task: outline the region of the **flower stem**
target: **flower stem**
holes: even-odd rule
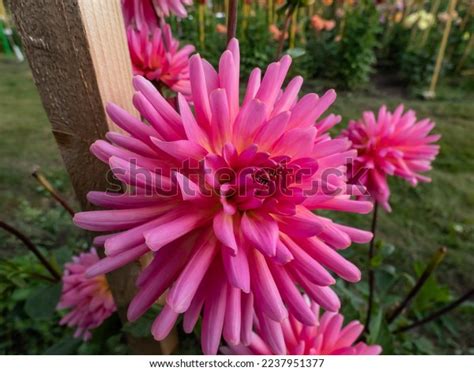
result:
[[[429,263],[419,278],[415,285],[403,301],[393,312],[387,319],[388,324],[392,323],[403,311],[407,307],[408,307],[411,301],[421,289],[428,279],[443,260],[447,252],[447,247],[440,247],[436,252],[431,259]]]
[[[372,240],[370,241],[368,257],[368,269],[369,291],[368,303],[367,314],[365,324],[365,331],[368,332],[370,324],[373,308],[374,295],[375,287],[375,273],[372,266],[372,261],[374,256],[375,250],[375,242],[377,222],[378,208],[378,203],[375,201],[374,205],[372,222],[371,229],[373,236]]]
[[[289,39],[289,48],[291,49],[295,48],[295,41],[297,28],[298,16],[298,7],[296,7],[292,15],[291,19],[291,23]]]
[[[6,231],[12,234],[23,242],[26,247],[33,253],[40,262],[48,271],[56,282],[61,280],[61,275],[50,263],[42,254],[36,246],[28,237],[18,230],[5,222],[0,220],[0,227]]]
[[[238,1],[236,0],[230,0],[229,3],[229,8],[227,18],[227,41],[228,43],[231,39],[236,37],[237,21]]]
[[[459,306],[470,298],[474,293],[474,289],[471,289],[461,297],[455,301],[448,305],[435,312],[423,319],[415,322],[407,326],[402,327],[394,331],[395,335],[396,334],[407,331],[420,326],[437,319],[452,310]]]
[[[288,32],[288,30],[293,13],[295,9],[295,7],[294,6],[290,6],[286,13],[285,18],[284,24],[282,32],[280,36],[279,42],[276,54],[276,59],[277,59],[281,56],[283,49],[285,38],[285,36]]]
[[[32,175],[43,188],[58,202],[59,202],[62,207],[72,216],[74,216],[75,212],[73,209],[67,202],[63,197],[52,185],[44,175],[38,170],[33,170]]]

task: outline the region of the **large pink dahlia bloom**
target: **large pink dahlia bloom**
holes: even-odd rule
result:
[[[383,349],[378,345],[368,345],[362,342],[355,343],[365,327],[358,321],[353,321],[343,327],[344,318],[341,314],[333,312],[325,312],[320,316],[320,308],[316,303],[311,302],[311,310],[315,313],[316,321],[312,326],[301,322],[291,314],[279,325],[284,336],[286,355],[379,355]],[[222,353],[233,355],[270,355],[275,354],[270,344],[265,342],[261,326],[257,323],[255,332],[249,345],[236,344],[231,344],[221,348]]]
[[[99,258],[94,248],[88,252],[82,253],[78,256],[73,257],[72,262],[66,264],[62,280],[63,284],[61,297],[57,307],[59,309],[69,309],[70,311],[61,319],[60,324],[76,328],[74,337],[81,337],[85,340],[89,340],[91,336],[90,330],[97,327],[112,314],[117,310],[108,284],[105,275],[98,275],[92,278],[86,277],[85,273],[87,269],[99,262]]]
[[[192,5],[193,1],[191,0],[122,0],[122,6],[124,17],[126,24],[134,24],[139,30],[145,25],[151,26],[149,25],[157,24],[157,18],[162,18],[167,17],[173,14],[181,18],[183,18],[187,16],[186,6]]]
[[[439,152],[439,145],[432,144],[440,139],[440,135],[429,135],[435,124],[426,118],[417,122],[416,113],[412,110],[404,111],[403,105],[399,105],[393,113],[388,111],[385,106],[380,107],[377,118],[373,112],[364,112],[360,121],[350,121],[349,125],[342,135],[353,142],[353,148],[358,151],[358,156],[352,166],[352,174],[366,187],[372,198],[387,210],[391,210],[389,203],[390,192],[386,176],[397,176],[405,179],[414,186],[419,182],[428,182],[432,179],[420,174],[431,169],[431,163]]]
[[[167,289],[166,304],[151,329],[158,341],[167,335],[180,314],[184,314],[184,329],[191,332],[202,311],[202,347],[205,354],[217,353],[221,334],[231,344],[250,343],[254,313],[276,354],[284,352],[283,337],[279,323],[291,313],[303,323],[313,325],[315,318],[297,288],[302,287],[313,300],[328,310],[337,311],[340,306],[339,299],[329,286],[336,282],[327,269],[352,283],[360,280],[360,270],[336,252],[354,242],[363,243],[372,239],[370,233],[335,223],[331,219],[314,214],[311,210],[330,210],[361,213],[371,212],[372,204],[367,201],[352,200],[350,194],[357,190],[346,184],[346,163],[357,155],[347,139],[332,139],[327,132],[341,118],[332,114],[321,118],[336,96],[332,90],[321,96],[309,94],[297,99],[303,79],[295,76],[282,91],[282,86],[291,62],[289,55],[269,65],[263,77],[259,68],[251,73],[242,103],[239,98],[239,44],[234,38],[220,59],[218,72],[197,54],[190,59],[190,77],[194,111],[180,93],[178,97],[179,112],[175,110],[148,81],[141,77],[134,77],[134,105],[148,124],[144,123],[119,107],[112,104],[107,107],[109,117],[128,134],[108,133],[108,141],[100,140],[92,145],[92,153],[109,165],[118,179],[134,188],[127,194],[90,192],[89,201],[108,210],[77,213],[74,219],[77,225],[86,229],[111,233],[97,239],[95,243],[104,245],[107,257],[87,272],[91,276],[111,271],[151,251],[155,253],[152,261],[137,280],[139,291],[129,306],[128,317],[133,321],[143,314]]]
[[[127,37],[134,75],[141,75],[152,81],[163,84],[172,90],[181,93],[186,96],[190,96],[189,67],[189,55],[195,51],[193,45],[186,45],[180,49],[179,46],[179,41],[173,38],[169,24],[163,23],[161,27],[154,26],[153,28],[144,27],[139,30],[130,25],[127,29]]]

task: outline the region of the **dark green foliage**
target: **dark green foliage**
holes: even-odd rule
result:
[[[405,51],[401,57],[400,66],[400,73],[402,78],[408,83],[410,87],[417,88],[424,88],[426,89],[430,82],[433,73],[435,61],[435,54],[430,50],[422,48],[423,49],[412,49]]]
[[[240,22],[238,30],[238,36],[240,44],[241,56],[241,77],[246,78],[250,73],[253,68],[258,67],[265,69],[268,64],[274,59],[276,48],[276,41],[272,40],[269,33],[264,9],[258,7],[247,19],[247,25],[245,30],[243,27],[243,18],[242,9],[239,9],[239,18]],[[204,47],[200,46],[197,24],[196,25],[197,10],[193,9],[190,13],[191,17],[181,21],[173,21],[174,34],[179,37],[183,44],[187,42],[195,45],[198,53],[209,61],[213,66],[217,66],[220,57],[226,46],[226,34],[222,34],[215,31],[218,24],[225,26],[226,21],[222,13],[217,13],[213,14],[209,9],[206,9],[205,25],[206,35]]]
[[[415,262],[412,270],[406,271],[397,266],[397,262],[403,259],[403,253],[395,246],[378,241],[375,258],[372,264],[376,273],[375,308],[366,338],[367,343],[380,344],[384,349],[383,354],[453,354],[449,349],[454,347],[456,354],[467,354],[473,352],[469,344],[465,342],[460,333],[461,328],[460,323],[456,318],[468,318],[466,313],[473,310],[468,302],[448,314],[419,328],[397,334],[394,333],[396,329],[423,318],[439,309],[454,299],[453,292],[444,284],[439,282],[439,272],[432,275],[408,307],[394,322],[389,325],[387,319],[392,312],[405,298],[408,293],[413,287],[428,262]],[[341,311],[348,318],[359,318],[362,323],[365,318],[367,307],[368,288],[366,282],[355,285],[338,280],[337,287],[343,303]],[[351,251],[346,255],[357,259]]]
[[[312,73],[314,77],[330,79],[341,88],[353,89],[367,82],[375,62],[375,49],[378,43],[377,36],[379,30],[378,14],[373,3],[368,1],[363,1],[350,11],[346,12],[345,23],[339,42],[336,35],[338,28],[328,32],[323,32],[311,38],[307,47],[311,61]]]

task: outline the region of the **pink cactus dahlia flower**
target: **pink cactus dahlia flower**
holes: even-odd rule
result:
[[[191,332],[202,311],[202,347],[205,354],[217,353],[221,334],[231,344],[250,343],[254,312],[275,352],[280,353],[283,336],[279,323],[291,313],[302,322],[309,325],[314,323],[315,317],[306,304],[297,287],[303,288],[312,299],[326,309],[336,311],[341,306],[338,298],[329,286],[336,282],[326,268],[352,283],[360,280],[360,270],[336,252],[354,242],[363,243],[372,239],[370,233],[336,223],[328,218],[314,214],[309,210],[330,210],[361,213],[371,212],[372,204],[367,201],[352,200],[350,194],[355,190],[346,184],[346,163],[357,155],[347,139],[332,139],[326,131],[340,121],[336,115],[321,116],[336,98],[332,89],[322,96],[309,94],[297,99],[303,79],[295,76],[282,91],[282,86],[291,62],[289,55],[269,65],[263,78],[258,68],[251,73],[243,100],[239,100],[239,44],[234,38],[221,58],[218,72],[197,54],[190,59],[190,76],[194,113],[182,95],[178,95],[179,111],[175,110],[145,78],[134,77],[134,104],[148,125],[112,103],[107,109],[112,120],[128,134],[108,133],[109,142],[100,139],[90,148],[97,157],[108,164],[118,179],[134,188],[127,194],[90,192],[89,201],[108,210],[77,213],[74,219],[76,224],[85,229],[112,233],[99,238],[95,243],[104,245],[107,257],[87,271],[90,276],[111,271],[153,250],[154,258],[137,279],[138,293],[129,306],[128,315],[132,321],[141,316],[167,289],[166,304],[151,329],[158,341],[167,335],[180,314],[184,313],[184,329]]]
[[[192,5],[193,1],[191,0],[122,0],[122,6],[125,22],[127,25],[132,24],[141,30],[144,25],[152,26],[157,24],[157,18],[161,18],[168,17],[173,14],[181,18],[183,18],[187,16],[186,6]]]
[[[302,323],[291,314],[279,325],[280,329],[284,336],[284,344],[280,345],[286,350],[283,354],[288,355],[379,355],[383,349],[378,345],[368,345],[362,342],[354,343],[363,331],[364,326],[358,321],[352,321],[347,326],[343,327],[344,318],[341,314],[333,312],[325,312],[319,319],[320,309],[318,305],[312,302],[311,309],[315,314],[316,320],[313,325],[309,325]],[[222,353],[232,355],[270,355],[275,354],[271,345],[265,342],[265,336],[262,331],[262,327],[257,324],[256,330],[249,345],[233,344],[221,348]]]
[[[104,275],[98,275],[92,278],[86,277],[85,273],[87,269],[99,262],[99,258],[94,248],[88,252],[79,254],[79,256],[73,257],[73,261],[65,265],[65,271],[62,279],[63,284],[61,297],[57,307],[59,309],[70,309],[69,313],[64,316],[59,323],[62,325],[67,324],[68,326],[77,328],[74,335],[76,337],[81,337],[86,341],[91,338],[91,333],[89,330],[96,328],[107,318],[116,311],[116,307],[106,279]]]
[[[440,139],[440,135],[429,135],[435,124],[427,118],[417,122],[416,113],[412,110],[404,111],[403,105],[399,105],[393,113],[387,111],[386,107],[382,105],[376,118],[374,112],[365,112],[360,121],[351,121],[342,135],[352,141],[354,149],[358,150],[358,156],[353,165],[352,174],[360,178],[360,182],[366,187],[372,197],[388,211],[392,211],[389,204],[390,191],[387,181],[387,175],[403,177],[414,186],[420,181],[428,183],[431,179],[419,173],[431,170],[431,163],[439,152],[439,145],[432,144]]]
[[[173,90],[187,96],[191,94],[189,78],[189,55],[195,51],[193,45],[186,45],[179,50],[179,42],[172,35],[170,26],[164,23],[160,28],[156,26],[152,28],[144,27],[139,31],[132,26],[128,26],[127,31],[128,43],[134,74],[144,76],[149,80],[161,83]]]

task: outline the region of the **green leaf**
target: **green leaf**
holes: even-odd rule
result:
[[[414,344],[422,354],[427,354],[427,355],[436,353],[435,352],[435,350],[433,342],[431,340],[424,336],[419,336]]]
[[[394,245],[392,244],[387,243],[383,243],[380,248],[380,254],[384,256],[385,257],[387,257],[393,254],[395,251],[396,250]]]
[[[59,342],[53,345],[46,350],[44,354],[47,355],[71,355],[76,354],[78,349],[82,342],[80,339],[75,338],[68,336],[59,341]]]
[[[127,333],[131,334],[135,337],[146,337],[150,336],[152,324],[156,317],[156,315],[152,315],[148,313],[143,316],[136,321],[132,323],[127,323],[123,326],[123,330]]]
[[[372,344],[376,344],[382,324],[383,318],[383,311],[379,310],[374,318],[369,325],[370,334],[369,337],[368,342]]]
[[[29,288],[19,288],[15,290],[14,289],[11,299],[16,302],[20,301],[23,301],[30,297],[31,293],[32,290]]]
[[[306,50],[305,49],[296,47],[297,48],[292,48],[287,50],[286,53],[291,56],[291,57],[295,59],[303,56],[306,54]]]
[[[382,264],[383,258],[381,255],[376,255],[371,259],[370,264],[373,269],[377,268]]]
[[[57,266],[62,267],[65,263],[70,261],[72,258],[72,251],[69,247],[65,246],[59,248],[54,250],[53,254],[54,260]]]
[[[394,354],[394,335],[390,332],[389,327],[385,320],[383,320],[381,324],[380,330],[377,339],[377,344],[381,346],[383,349],[382,354]]]
[[[61,287],[60,282],[51,286],[41,287],[33,292],[26,302],[24,307],[25,311],[31,318],[36,319],[48,319],[55,313],[57,304],[59,300],[61,291]]]
[[[115,333],[120,333],[121,327],[122,329],[122,324],[119,317],[117,313],[115,313],[108,318],[98,327],[92,330],[92,338],[91,342],[96,342],[101,344],[105,343],[110,336]]]

